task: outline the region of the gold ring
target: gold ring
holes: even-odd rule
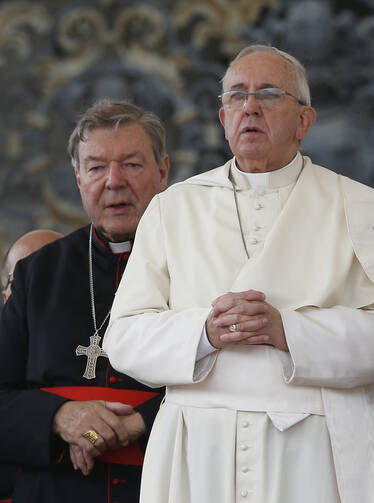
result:
[[[94,430],[88,430],[87,432],[83,434],[83,438],[84,437],[93,445],[95,444],[99,437],[98,433]]]

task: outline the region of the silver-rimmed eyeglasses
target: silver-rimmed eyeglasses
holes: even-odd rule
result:
[[[293,98],[301,105],[305,105],[305,103],[295,96],[287,91],[277,88],[265,88],[252,92],[248,92],[241,90],[235,90],[227,91],[218,96],[224,107],[235,109],[240,109],[246,104],[249,96],[253,95],[259,104],[265,107],[269,108],[280,105],[284,101],[285,96],[289,96]]]

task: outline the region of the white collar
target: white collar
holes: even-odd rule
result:
[[[131,250],[132,246],[130,241],[126,241],[124,242],[115,242],[117,243],[112,242],[108,242],[108,244],[112,252],[116,254],[128,252],[132,251]]]
[[[298,151],[290,163],[280,169],[269,172],[261,173],[250,173],[244,172],[238,169],[235,158],[233,158],[231,168],[232,175],[237,186],[240,187],[246,186],[249,188],[264,187],[273,188],[277,188],[288,185],[295,182],[299,175],[303,164],[301,155]]]

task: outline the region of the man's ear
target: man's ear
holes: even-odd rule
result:
[[[162,191],[166,189],[168,177],[170,169],[170,160],[168,155],[165,155],[163,159],[159,165],[160,180],[160,184],[161,190]]]
[[[221,107],[218,113],[220,122],[223,127],[225,132],[225,137],[227,141],[227,139],[225,125],[225,111],[223,107]]]
[[[74,168],[75,178],[76,176],[76,182],[79,189],[80,187],[80,172],[78,168]]]
[[[316,119],[316,112],[314,108],[310,106],[303,106],[301,111],[299,120],[299,124],[296,131],[296,136],[297,140],[301,141],[306,135],[314,123]]]
[[[225,112],[223,107],[220,108],[218,113],[220,122],[223,127],[225,127]]]

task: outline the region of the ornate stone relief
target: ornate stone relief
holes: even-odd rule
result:
[[[0,1],[0,135],[2,164],[0,171],[0,249],[2,253],[22,233],[36,227],[51,227],[66,233],[86,222],[66,151],[66,143],[76,117],[96,99],[106,96],[118,99],[128,99],[159,114],[166,123],[172,167],[171,183],[223,163],[228,158],[229,152],[217,117],[220,80],[228,62],[243,46],[255,41],[275,44],[293,53],[305,63],[309,73],[319,120],[304,143],[304,150],[318,162],[368,183],[374,183],[374,167],[372,159],[374,104],[374,6],[372,1],[264,0],[86,0],[70,1],[60,0],[12,1]]]

